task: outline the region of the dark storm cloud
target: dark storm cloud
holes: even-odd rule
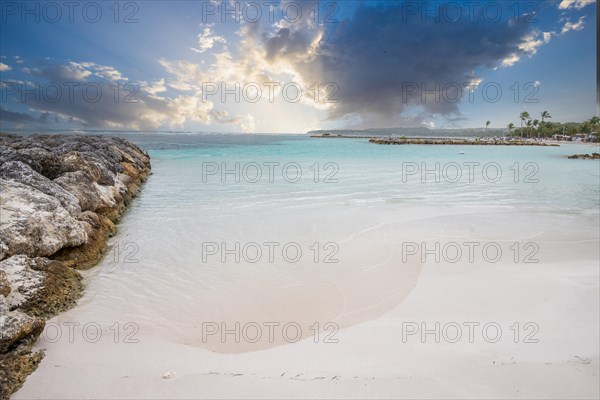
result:
[[[307,82],[335,82],[339,88],[336,98],[340,101],[330,112],[329,118],[334,119],[358,115],[385,123],[391,122],[410,105],[422,105],[426,113],[443,115],[458,114],[459,101],[454,100],[457,95],[469,93],[466,88],[457,90],[456,83],[459,87],[471,81],[474,70],[479,67],[496,67],[505,59],[515,54],[518,58],[536,51],[522,45],[542,34],[535,31],[533,24],[517,23],[507,21],[491,22],[475,16],[472,20],[466,17],[458,22],[452,22],[448,19],[436,22],[434,18],[429,18],[424,22],[418,17],[408,18],[401,1],[373,6],[359,5],[352,17],[327,27],[316,51],[309,59],[294,60],[293,55],[306,48],[310,42],[300,30],[282,29],[265,41],[267,59],[289,58]],[[442,90],[447,85],[438,102],[435,95],[422,96],[421,89],[435,90],[437,83]]]
[[[27,124],[35,121],[35,118],[28,114],[19,112],[14,112],[0,107],[0,121],[7,123],[13,123],[19,125],[23,124]]]
[[[274,35],[265,40],[266,59],[270,61],[280,56],[291,56],[304,53],[310,45],[310,36],[301,32],[293,32],[288,28],[282,28]]]

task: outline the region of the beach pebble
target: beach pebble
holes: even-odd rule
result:
[[[175,371],[170,371],[170,370],[165,372],[161,375],[161,379],[174,379],[176,375],[177,375]]]

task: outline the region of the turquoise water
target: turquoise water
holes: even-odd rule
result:
[[[153,174],[120,223],[118,235],[111,240],[112,253],[87,275],[86,295],[70,315],[102,321],[136,321],[145,334],[177,343],[187,343],[221,353],[257,351],[276,344],[266,343],[203,342],[199,326],[200,321],[237,322],[297,321],[307,333],[314,322],[335,321],[341,329],[380,317],[394,309],[422,282],[421,271],[439,271],[440,265],[423,262],[420,258],[404,259],[403,250],[405,243],[498,242],[504,247],[502,262],[507,271],[520,271],[524,264],[515,263],[509,245],[534,241],[539,259],[548,265],[579,260],[597,262],[600,163],[595,160],[569,160],[563,155],[594,151],[595,147],[579,145],[557,147],[379,146],[362,139],[312,139],[304,136],[168,135],[130,135],[152,155]],[[465,280],[491,265],[481,258],[466,267]],[[295,262],[284,256],[283,247],[292,243],[303,255]],[[278,243],[272,260],[264,243]],[[237,247],[251,249],[249,257],[238,250],[225,254]],[[258,261],[251,261],[258,246],[262,254]],[[326,255],[333,255],[334,263],[325,262]],[[414,168],[431,171],[424,176]],[[457,268],[451,262],[444,268]]]
[[[179,193],[173,200],[183,203],[222,206],[224,201],[232,207],[243,207],[253,204],[296,206],[324,203],[335,205],[354,203],[406,203],[459,205],[464,204],[517,206],[561,210],[597,210],[600,206],[600,163],[595,160],[569,160],[565,155],[598,151],[598,147],[573,144],[551,147],[475,146],[388,146],[371,144],[365,139],[317,139],[304,136],[216,135],[145,135],[127,135],[151,154],[154,170],[161,172],[152,179],[160,179],[164,197],[174,190]],[[223,175],[223,170],[234,171]]]

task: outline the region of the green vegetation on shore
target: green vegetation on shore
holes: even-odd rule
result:
[[[540,113],[540,118],[534,118],[526,110],[519,115],[519,126],[511,122],[504,128],[489,128],[494,122],[487,120],[484,128],[448,129],[432,129],[424,127],[406,128],[401,127],[393,128],[347,129],[319,130],[307,132],[308,135],[319,137],[336,137],[363,138],[384,137],[427,138],[465,138],[470,137],[487,138],[510,137],[534,139],[578,140],[596,142],[600,142],[600,117],[595,116],[580,123],[574,122],[563,123],[549,121],[553,118],[547,110]]]
[[[520,127],[516,128],[512,122],[507,125],[510,136],[528,138],[550,138],[557,137],[563,140],[570,140],[578,136],[582,138],[585,134],[587,141],[600,142],[600,117],[596,116],[579,123],[573,122],[562,123],[549,121],[552,117],[548,111],[543,111],[540,115],[541,119],[532,118],[528,112],[524,111],[519,115]]]

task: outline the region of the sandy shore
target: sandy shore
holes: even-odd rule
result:
[[[282,398],[363,397],[377,398],[595,398],[599,396],[598,214],[554,214],[482,207],[399,208],[389,215],[377,209],[343,210],[355,215],[355,221],[387,219],[387,223],[344,226],[339,242],[370,244],[366,247],[344,246],[357,251],[339,252],[350,267],[346,272],[338,264],[318,278],[310,267],[285,274],[274,273],[226,286],[217,279],[199,284],[197,293],[176,295],[183,287],[180,281],[169,295],[157,291],[158,283],[145,282],[148,293],[119,293],[119,288],[105,289],[101,282],[111,277],[101,274],[89,277],[88,290],[79,306],[55,319],[63,334],[59,339],[50,331],[36,345],[46,349],[46,358],[14,398]],[[277,339],[274,344],[234,342],[232,334],[225,340],[202,340],[201,322],[267,321],[299,321],[303,329],[311,321],[332,321],[340,326],[335,343],[325,343],[323,329],[316,341],[312,330],[295,344]],[[431,245],[473,241],[498,244],[506,255],[494,264],[476,257],[473,263],[465,257],[454,263],[430,257],[420,263],[419,254],[405,260],[382,250],[399,249],[402,242],[423,240]],[[523,263],[523,253],[516,264],[509,249],[514,242],[539,244],[534,263]],[[102,338],[94,343],[84,339],[83,325],[92,321],[103,327]],[[437,344],[434,335],[407,334],[416,326],[434,329],[440,323],[440,340]],[[69,341],[66,322],[78,322]],[[462,328],[462,337],[455,341],[455,323]],[[114,322],[119,322],[120,337],[115,341]],[[125,322],[134,322],[139,329],[124,329]],[[391,262],[364,264],[366,258]],[[192,300],[197,295],[204,306],[199,308]],[[342,211],[331,210],[332,218],[339,218]],[[470,341],[467,326],[475,327]],[[501,336],[496,339],[495,327],[501,328]],[[487,324],[493,327],[484,334],[482,328]],[[97,270],[110,267],[107,260]],[[128,235],[128,229],[120,229],[120,235]]]

